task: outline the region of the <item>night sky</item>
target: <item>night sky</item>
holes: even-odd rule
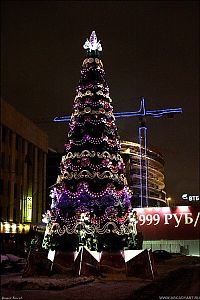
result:
[[[145,96],[148,109],[174,108],[182,107],[184,113],[175,115],[174,119],[148,119],[148,145],[152,145],[163,153],[165,161],[166,189],[167,195],[179,200],[182,194],[199,195],[199,189],[199,31],[199,5],[197,1],[76,1],[1,1],[2,37],[1,49],[2,65],[1,83],[2,87],[1,93],[2,98],[11,104],[20,112],[32,120],[48,134],[50,147],[62,153],[67,136],[68,126],[52,122],[53,117],[71,114],[76,89],[80,76],[80,68],[85,55],[82,45],[94,29],[103,46],[102,59],[106,73],[115,112],[120,111],[133,111],[138,109],[140,96]],[[138,142],[137,130],[138,122],[137,118],[117,120],[120,137],[126,139]]]

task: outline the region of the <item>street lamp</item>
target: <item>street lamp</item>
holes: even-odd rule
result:
[[[170,201],[173,199],[171,197],[167,197],[166,201],[167,199],[167,204],[169,208],[170,206]]]

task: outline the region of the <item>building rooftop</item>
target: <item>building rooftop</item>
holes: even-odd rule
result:
[[[48,152],[48,137],[46,133],[44,132],[39,128],[30,120],[20,113],[12,106],[7,102],[2,99],[1,100],[1,124],[7,127],[17,134],[21,136],[23,138],[27,140],[41,149],[46,152]]]

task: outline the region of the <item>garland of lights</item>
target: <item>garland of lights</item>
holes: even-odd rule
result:
[[[82,66],[84,66],[89,63],[90,64],[94,62],[97,64],[100,64],[103,69],[103,64],[101,60],[97,58],[86,58],[83,62]]]
[[[109,109],[113,111],[113,107],[106,101],[102,99],[102,100],[97,101],[93,101],[89,98],[86,98],[84,101],[84,103],[79,102],[81,101],[75,101],[77,102],[73,105],[73,109],[77,109],[77,107],[82,108],[82,109],[87,107],[88,104],[92,105],[92,107],[99,107],[101,104],[105,109]]]
[[[80,91],[77,92],[79,93],[75,96],[74,103],[76,103],[80,100],[77,99],[87,96],[91,96],[91,97],[95,95],[95,94],[99,96],[103,96],[104,98],[108,99],[109,102],[112,102],[112,100],[109,95],[109,93],[105,93],[101,90],[97,91],[93,93],[89,90],[86,90],[85,93],[83,93]]]
[[[60,191],[60,192],[56,194],[56,197],[57,199],[60,198],[61,195],[59,194],[63,193],[70,199],[79,199],[82,193],[86,192],[93,200],[98,200],[108,195],[112,196],[113,197],[118,201],[121,199],[124,199],[125,195],[127,192],[125,189],[125,188],[119,191],[111,190],[110,188],[106,188],[103,192],[97,193],[89,191],[89,189],[85,190],[81,189],[77,192],[72,192],[68,190],[62,190],[62,187]],[[57,189],[59,189],[58,187]],[[54,192],[55,194],[55,191]]]
[[[74,192],[60,188],[60,191],[59,193],[65,193],[68,198],[71,199],[75,199],[80,198],[81,194],[82,193],[86,193],[93,199],[97,200],[105,196],[105,195],[109,195],[113,196],[116,200],[119,200],[127,194],[127,188],[125,187],[121,190],[117,191],[113,185],[112,184],[108,184],[108,185],[102,192],[98,193],[93,192],[89,191],[89,184],[85,182],[82,182],[78,184],[77,188],[77,192]],[[57,191],[59,188],[60,187],[54,187],[54,190],[51,190],[53,200],[54,198],[55,194],[57,198],[59,197]]]
[[[97,219],[93,218],[91,219],[91,223],[87,225],[89,219],[85,212],[79,211],[79,216],[76,216],[67,220],[65,220],[65,224],[61,226],[60,224],[56,223],[48,223],[46,231],[46,234],[57,234],[61,236],[66,233],[69,234],[77,234],[80,230],[81,225],[81,230],[85,230],[86,234],[93,235],[96,233],[99,234],[103,234],[112,232],[118,235],[123,235],[132,233],[137,234],[136,226],[137,220],[137,216],[132,213],[126,213],[122,220],[116,217],[116,212],[113,212],[113,209],[110,209],[113,215],[108,216],[106,212],[106,216]],[[110,219],[106,223],[105,222],[106,219]],[[45,222],[44,218],[42,222]],[[112,225],[112,231],[110,228]],[[101,225],[103,222],[103,226]],[[61,219],[64,220],[64,218]]]
[[[86,178],[95,179],[93,178],[105,179],[105,178],[114,180],[115,181],[124,181],[124,174],[113,174],[112,172],[108,171],[103,171],[102,173],[98,172],[91,172],[87,170],[83,170],[78,173],[76,172],[69,173],[68,171],[65,171],[64,175],[59,175],[59,179],[58,180],[59,182],[63,180],[63,179],[67,179],[70,180],[75,179],[77,180],[81,178]]]
[[[111,154],[107,151],[103,151],[102,153],[94,151],[84,150],[80,153],[80,152],[71,153],[73,152],[68,152],[66,155],[62,156],[62,161],[64,164],[66,160],[69,159],[78,158],[89,157],[94,158],[96,155],[99,158],[107,159],[107,158],[111,160],[122,161],[122,158],[120,154],[119,153],[115,154]]]
[[[84,120],[82,123],[78,123],[76,124],[75,117],[72,117],[72,119],[69,125],[70,128],[74,128],[75,125],[75,123],[77,127],[85,127],[86,124],[89,123],[93,125],[99,125],[103,123],[106,125],[104,126],[110,127],[114,125],[114,116],[113,119],[103,119],[101,116],[101,118],[96,120],[94,119],[88,118],[88,116],[86,116],[85,115]]]
[[[95,165],[90,162],[89,158],[82,158],[81,162],[81,167],[79,166],[75,165],[72,166],[70,160],[69,162],[65,162],[65,165],[63,165],[61,164],[60,170],[61,168],[61,172],[63,175],[66,171],[66,167],[68,169],[70,168],[72,172],[77,172],[81,170],[81,168],[82,167],[88,167],[93,170],[97,172],[101,170],[102,168],[104,169],[105,167],[110,170],[111,173],[117,173],[121,170],[119,169],[123,169],[123,167],[117,165],[117,166],[112,165],[111,161],[108,159],[103,161],[102,164],[103,165]]]
[[[83,222],[78,222],[72,226],[64,225],[61,227],[57,222],[55,225],[52,230],[53,230],[53,233],[60,235],[60,236],[66,233],[69,234],[75,234],[79,233],[80,230],[78,228],[81,224],[82,228],[80,228],[86,232],[86,234],[93,235],[96,233],[99,234],[103,234],[112,232],[118,235],[123,235],[132,233],[133,231],[129,225],[122,224],[119,228],[116,223],[111,221],[109,222],[108,222],[102,227],[101,228],[99,224],[95,225],[93,224],[89,226],[87,225]],[[112,230],[108,228],[112,226]],[[51,234],[51,230],[49,233]]]
[[[100,108],[97,110],[92,110],[90,107],[86,106],[83,111],[80,111],[77,109],[74,110],[74,116],[78,116],[88,114],[90,113],[94,115],[103,114],[106,116],[112,116],[114,117],[113,113],[111,112],[113,111],[110,111],[106,112],[104,108]]]
[[[65,144],[65,147],[66,151],[70,150],[72,147],[72,145],[81,146],[85,145],[88,142],[92,144],[100,145],[101,144],[105,142],[106,141],[101,139],[97,140],[96,140],[92,138],[88,138],[88,139],[75,142],[74,143],[71,139],[69,142],[70,142],[69,144]],[[117,147],[118,152],[120,149],[120,144],[119,140],[115,141],[113,141],[109,139],[107,142],[110,147],[113,148]]]

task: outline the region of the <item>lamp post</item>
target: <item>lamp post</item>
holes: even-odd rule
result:
[[[170,201],[173,199],[171,197],[167,197],[166,201],[167,199],[167,204],[169,208],[170,206]]]

